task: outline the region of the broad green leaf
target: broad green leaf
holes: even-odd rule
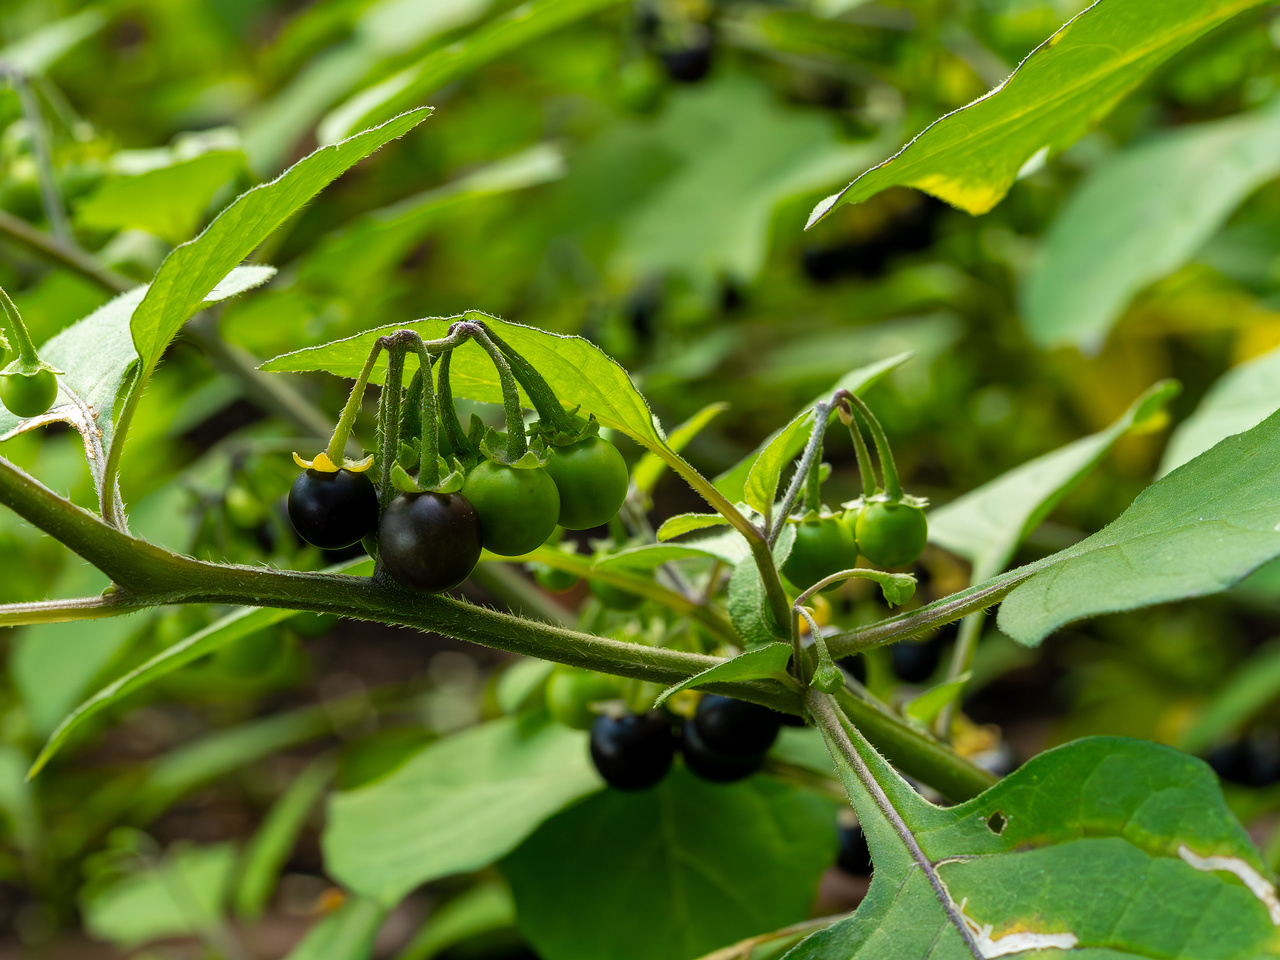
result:
[[[121,949],[128,950],[148,942],[169,937],[202,934],[219,924],[235,865],[235,851],[231,843],[171,850],[162,861],[116,881],[82,900],[80,905],[86,930],[94,937],[110,941]]]
[[[384,119],[399,111],[418,104],[440,88],[549,33],[601,10],[619,4],[622,0],[532,0],[488,22],[458,42],[431,52],[417,62],[354,96],[325,116],[318,127],[318,137],[321,143],[334,143],[364,125]]]
[[[387,909],[366,898],[356,897],[346,902],[339,910],[323,918],[289,954],[286,960],[367,960],[372,954],[376,935],[386,916]]]
[[[720,514],[709,514],[685,513],[668,518],[657,531],[656,538],[660,541],[668,541],[690,533],[715,527],[728,525],[728,520]]]
[[[745,501],[748,480],[758,461],[767,458],[767,463],[761,467],[756,479],[757,499],[764,499],[764,492],[771,486],[776,491],[780,474],[785,465],[799,455],[809,436],[798,424],[806,416],[803,411],[785,427],[770,435],[755,451],[729,470],[715,478],[715,487],[731,501]],[[912,357],[911,353],[901,353],[850,372],[841,378],[828,390],[805,406],[812,409],[813,403],[830,398],[837,389],[845,389],[858,394]],[[774,498],[768,497],[766,501],[771,508]]]
[[[1042,753],[977,798],[947,809],[931,805],[900,778],[851,726],[844,727],[853,750],[884,789],[885,799],[919,845],[923,865],[858,779],[845,753],[827,741],[870,844],[875,867],[870,892],[852,917],[808,938],[786,956],[791,960],[921,957],[955,960],[1012,955],[1027,957],[1071,956],[1196,958],[1259,957],[1274,953],[1280,909],[1258,852],[1224,803],[1215,776],[1204,763],[1165,746],[1118,738],[1090,738]],[[925,873],[925,865],[936,872],[953,921]],[[968,930],[975,952],[965,945],[956,920]]]
[[[766,678],[779,679],[787,676],[786,669],[792,655],[792,647],[785,643],[771,643],[738,655],[663,691],[654,702],[654,707],[658,707],[672,695],[682,690],[699,687],[711,683],[741,681]]]
[[[139,383],[144,383],[170,341],[218,282],[316,194],[352,166],[388,142],[407,133],[429,114],[429,109],[417,109],[336,144],[316,150],[269,183],[252,188],[227,207],[197,238],[173,250],[162,264],[131,320],[132,338],[142,365]]]
[[[524,189],[559,179],[565,172],[564,154],[553,144],[540,144],[480,168],[439,187],[404,199],[388,207],[369,212],[341,228],[322,237],[298,266],[301,279],[309,288],[323,290],[340,289],[351,295],[377,295],[385,271],[400,263],[436,223],[440,211],[482,197]]]
[[[430,880],[480,869],[508,853],[548,818],[569,804],[598,789],[600,781],[589,761],[585,735],[554,723],[506,718],[487,723],[434,743],[389,776],[365,787],[332,795],[323,845],[328,872],[354,891],[390,908],[412,889]]]
[[[505,321],[473,311],[465,316],[481,319],[537,369],[567,408],[580,406],[582,414],[594,414],[602,425],[624,432],[651,450],[664,442],[647,404],[624,369],[591,342],[582,337],[557,334]],[[396,330],[414,330],[427,341],[444,337],[450,325],[464,317],[431,318],[380,327],[347,339],[279,356],[263,364],[261,369],[272,372],[301,372],[322,371],[355,379],[377,338]],[[455,396],[491,403],[502,403],[500,383],[490,358],[477,344],[468,343],[452,351],[451,380]],[[372,381],[380,384],[386,368],[385,353],[375,371]]]
[[[500,882],[483,882],[447,902],[432,914],[422,928],[394,960],[430,960],[449,948],[483,934],[514,926],[516,921],[515,906],[509,889]]]
[[[1166,405],[1181,389],[1175,381],[1163,381],[1150,388],[1130,406],[1123,416],[1109,427],[1028,462],[929,513],[929,540],[972,562],[972,581],[978,583],[1004,570],[1018,546],[1088,474],[1121,436],[1132,430],[1148,429],[1162,419]]]
[[[839,142],[833,120],[819,111],[782,106],[769,86],[745,73],[726,73],[703,84],[673,93],[669,107],[653,122],[636,131],[652,152],[670,159],[671,171],[620,218],[611,264],[616,276],[629,281],[657,275],[684,275],[703,296],[711,296],[724,276],[748,283],[759,274],[768,253],[769,233],[774,211],[784,201],[818,191],[885,156],[891,144],[883,140],[852,144]],[[626,128],[611,132],[614,137],[634,135]]]
[[[316,739],[333,729],[336,704],[330,703],[271,716],[213,732],[163,755],[152,766],[146,781],[133,801],[133,814],[140,822],[157,815],[190,790],[229,774],[278,751]]]
[[[667,437],[667,446],[678,453],[716,417],[729,409],[729,404],[722,402],[715,402],[704,407],[687,420],[672,430]],[[657,482],[668,467],[667,463],[651,452],[646,452],[631,470],[631,479],[637,488],[646,494],[651,493]]]
[[[0,61],[24,74],[33,75],[42,75],[60,59],[82,42],[97,33],[108,21],[107,16],[95,6],[90,6],[77,14],[55,21],[0,49]]]
[[[130,331],[130,321],[147,292],[147,286],[140,286],[114,298],[89,315],[63,330],[38,348],[40,357],[66,373],[60,380],[98,414],[92,422],[102,433],[102,445],[105,449],[113,439],[118,397],[132,384],[138,358]],[[235,267],[207,292],[201,303],[210,304],[230,298],[264,283],[274,275],[275,268],[264,265]],[[0,436],[5,436],[17,428],[20,421],[5,409],[0,408]],[[61,394],[55,409],[71,417],[79,417],[78,410]]]
[[[233,900],[237,915],[251,922],[260,918],[274,892],[281,871],[294,847],[311,811],[322,796],[333,774],[333,763],[323,757],[309,766],[297,776],[272,807],[242,854],[239,862]]]
[[[1213,745],[1239,729],[1244,722],[1276,699],[1280,692],[1280,643],[1273,641],[1250,656],[1205,705],[1190,727],[1183,732],[1178,745],[1187,752],[1197,753]]]
[[[1165,0],[1154,5],[1146,0],[1097,0],[1032,52],[1009,79],[969,105],[938,120],[896,154],[816,206],[808,223],[814,224],[844,202],[860,202],[893,185],[914,186],[974,215],[991,210],[1003,197],[1033,157],[1056,154],[1074,142],[1169,57],[1235,15],[1259,5],[1259,0]]]
[[[721,534],[682,542],[678,544],[647,544],[627,549],[598,560],[592,566],[598,570],[649,570],[668,562],[693,558],[714,558],[731,565],[737,565],[749,556],[749,548],[744,538],[734,530]]]
[[[1230,370],[1219,378],[1209,390],[1193,413],[1174,430],[1164,453],[1160,468],[1161,476],[1191,460],[1228,436],[1243,432],[1253,427],[1280,408],[1280,349],[1276,349]]]
[[[244,156],[238,151],[208,151],[180,162],[126,178],[111,181],[76,206],[77,224],[91,229],[110,230],[133,228],[143,229],[174,245],[190,237],[208,207],[215,192],[234,177],[244,166]]]
[[[654,789],[636,793],[607,790],[550,820],[503,862],[502,871],[512,886],[520,929],[543,960],[689,960],[728,943],[806,918],[820,877],[835,855],[834,804],[818,795],[759,776],[731,785],[707,784],[678,766]]]
[[[178,669],[235,641],[281,622],[295,615],[296,611],[244,607],[233,611],[207,627],[172,645],[146,662],[122,675],[82,703],[58,723],[32,767],[29,776],[35,776],[76,731],[98,713]],[[362,558],[329,568],[330,572],[347,571],[355,576],[372,571],[372,560]],[[83,628],[83,623],[67,625]]]
[[[1144,490],[1120,518],[1096,534],[1036,564],[1038,571],[1013,590],[1000,606],[999,629],[1021,643],[1034,644],[1059,627],[1077,619],[1222,591],[1280,553],[1280,414],[1274,414],[1254,429],[1228,438]]]
[[[1051,222],[1040,257],[1023,290],[1022,319],[1032,339],[1042,347],[1073,346],[1096,353],[1135,293],[1184,265],[1251,191],[1280,172],[1280,109],[1273,107],[1256,113],[1175,129],[1110,157],[1093,170]]]

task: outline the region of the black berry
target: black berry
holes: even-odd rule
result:
[[[293,484],[288,496],[287,507],[289,518],[295,531],[306,542],[324,549],[339,549],[351,546],[373,531],[378,523],[378,501],[374,485],[367,475],[343,469],[331,473],[307,469]]]
[[[702,779],[719,783],[735,782],[750,776],[762,767],[765,755],[763,751],[749,756],[726,754],[710,748],[700,734],[696,720],[690,719],[685,722],[682,729],[681,748],[686,765],[690,771]]]
[[[712,751],[730,757],[755,758],[764,754],[774,742],[783,719],[780,713],[763,706],[719,695],[706,694],[699,702],[693,723],[696,727],[699,741]]]
[[[593,723],[590,736],[590,753],[597,770],[609,785],[621,790],[635,791],[647,789],[662,781],[673,761],[676,743],[669,720],[662,711],[654,710],[643,714],[632,714],[616,718],[601,714]]]

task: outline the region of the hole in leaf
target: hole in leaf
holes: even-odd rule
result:
[[[986,823],[987,827],[996,835],[1001,835],[1004,831],[1008,822],[1006,818],[999,810],[990,815]]]

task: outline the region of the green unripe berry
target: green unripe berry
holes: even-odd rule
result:
[[[920,554],[926,545],[928,530],[925,514],[921,508],[907,503],[872,502],[863,508],[857,520],[856,533],[858,548],[871,562],[883,568],[895,568],[910,565]]]
[[[0,400],[9,411],[20,418],[30,418],[45,413],[53,403],[57,394],[57,383],[55,374],[47,369],[40,369],[33,377],[18,373],[7,374],[0,378]]]

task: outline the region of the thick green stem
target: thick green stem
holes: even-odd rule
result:
[[[886,434],[867,404],[859,397],[851,392],[846,394],[850,403],[854,405],[866,420],[878,453],[886,493],[892,502],[900,501],[903,494],[902,487]]]
[[[15,304],[3,287],[0,287],[0,303],[3,307],[5,319],[4,331],[11,344],[18,352],[19,358],[23,363],[34,364],[40,362],[37,353]]]
[[[873,496],[876,490],[876,479],[870,454],[860,428],[853,414],[853,410],[849,398],[853,394],[849,391],[841,390],[836,395],[838,414],[841,420],[849,429],[854,448],[863,491],[863,497],[868,499]]]
[[[342,464],[347,441],[362,406],[363,396],[377,359],[385,344],[386,338],[378,338],[371,350],[353,386],[326,450],[329,459],[337,466]]]

